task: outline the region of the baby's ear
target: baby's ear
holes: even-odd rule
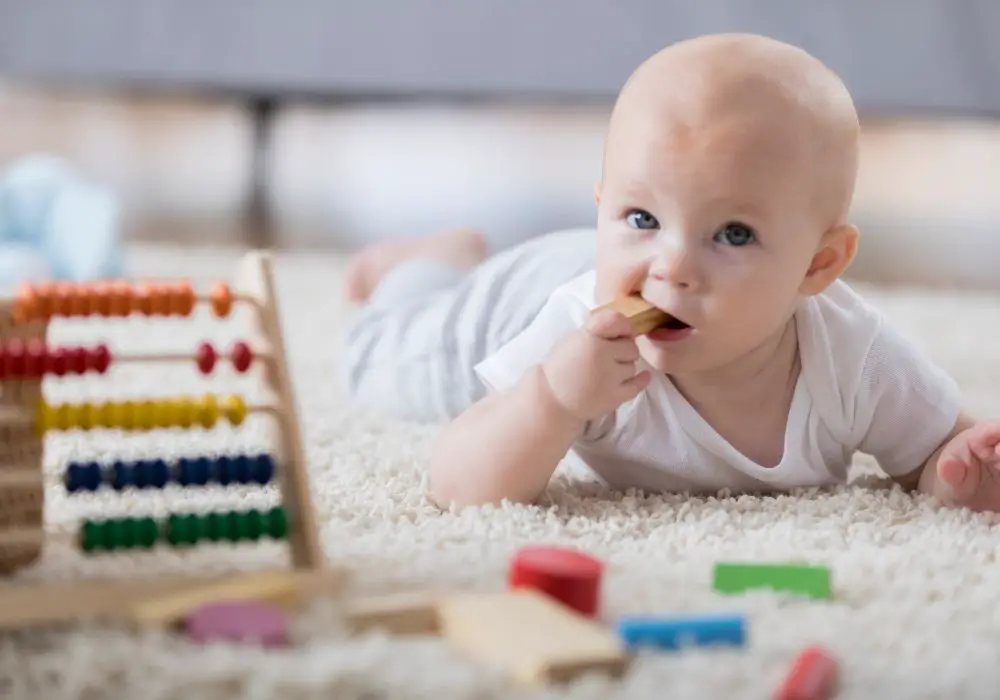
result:
[[[825,233],[816,252],[813,257],[800,289],[803,294],[812,295],[820,293],[843,274],[856,256],[860,231],[855,226],[848,224],[841,224]]]
[[[595,202],[598,207],[600,206],[601,192],[601,184],[602,183],[598,182],[594,184],[594,194]]]

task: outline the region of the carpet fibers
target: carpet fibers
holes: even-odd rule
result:
[[[293,253],[276,258],[289,359],[300,406],[323,545],[330,561],[350,568],[357,591],[388,591],[422,587],[493,590],[503,586],[508,556],[519,546],[540,541],[578,546],[607,561],[603,615],[609,620],[626,613],[742,612],[748,619],[749,639],[746,648],[639,655],[627,677],[616,684],[591,677],[537,696],[573,698],[770,698],[799,648],[815,642],[827,645],[842,661],[841,698],[995,698],[1000,684],[1000,545],[993,516],[944,509],[867,477],[873,465],[859,457],[860,480],[845,488],[772,497],[704,498],[613,493],[557,477],[546,505],[439,513],[421,497],[421,470],[433,428],[396,423],[357,411],[343,401],[337,381],[338,340],[350,309],[339,300],[343,258]],[[136,636],[117,629],[90,627],[0,635],[0,696],[7,698],[286,698],[506,698],[532,695],[512,687],[494,670],[469,661],[437,639],[346,635],[334,606],[320,606],[295,623],[296,647],[275,652],[242,648],[198,647],[161,634]],[[264,433],[254,419],[241,431],[159,433],[122,439],[99,433],[48,438],[46,519],[52,542],[41,562],[19,576],[26,581],[61,580],[76,576],[131,576],[284,564],[285,550],[272,544],[87,559],[73,551],[66,538],[84,517],[274,504],[275,490],[212,490],[194,494],[171,490],[120,497],[97,494],[69,497],[58,484],[59,466],[70,459],[170,455],[264,447]],[[961,382],[970,411],[1000,415],[997,396],[1000,302],[990,294],[862,289]],[[709,586],[713,563],[722,560],[804,560],[828,564],[834,571],[835,601],[815,603],[762,594],[722,598]],[[55,342],[104,339],[120,350],[189,350],[203,338],[223,346],[240,334],[241,315],[224,326],[201,312],[193,320],[160,322],[61,323],[54,331]],[[114,384],[79,380],[50,384],[52,400],[202,393],[205,380],[188,366],[153,372],[131,367],[114,370]],[[231,273],[237,252],[143,248],[132,251],[131,268],[139,275],[188,276],[201,286]],[[253,395],[252,380],[222,369],[211,390]]]

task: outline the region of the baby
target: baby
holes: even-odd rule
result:
[[[365,302],[346,338],[347,380],[352,397],[413,420],[449,420],[434,443],[429,470],[430,496],[439,506],[536,501],[561,463],[622,489],[636,487],[652,491],[769,491],[844,483],[855,451],[869,454],[900,484],[974,510],[1000,510],[1000,483],[996,475],[1000,423],[978,421],[962,412],[958,386],[839,278],[854,258],[860,233],[847,220],[857,172],[859,123],[851,97],[840,79],[806,51],[752,34],[706,36],[669,46],[638,66],[621,91],[610,118],[597,201],[597,228],[555,232],[487,258],[482,236],[463,230],[373,246],[356,256],[349,269],[348,294]],[[635,293],[676,320],[638,338],[624,315],[599,306]]]

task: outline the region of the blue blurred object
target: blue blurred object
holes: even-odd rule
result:
[[[620,638],[630,649],[649,647],[665,650],[680,650],[687,646],[743,646],[746,642],[746,629],[745,620],[742,615],[706,615],[668,618],[652,617],[628,617],[618,620],[617,631]]]
[[[18,160],[0,174],[0,286],[11,286],[26,280],[41,279],[83,281],[122,276],[123,268],[120,229],[121,212],[117,198],[108,188],[87,181],[65,161],[49,155],[33,155]]]

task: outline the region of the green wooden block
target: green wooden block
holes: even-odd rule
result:
[[[757,589],[769,589],[779,592],[786,592],[817,599],[832,599],[831,572],[829,568],[821,566],[789,564],[757,564],[719,563],[715,565],[713,586],[716,591],[726,594],[735,594]]]

